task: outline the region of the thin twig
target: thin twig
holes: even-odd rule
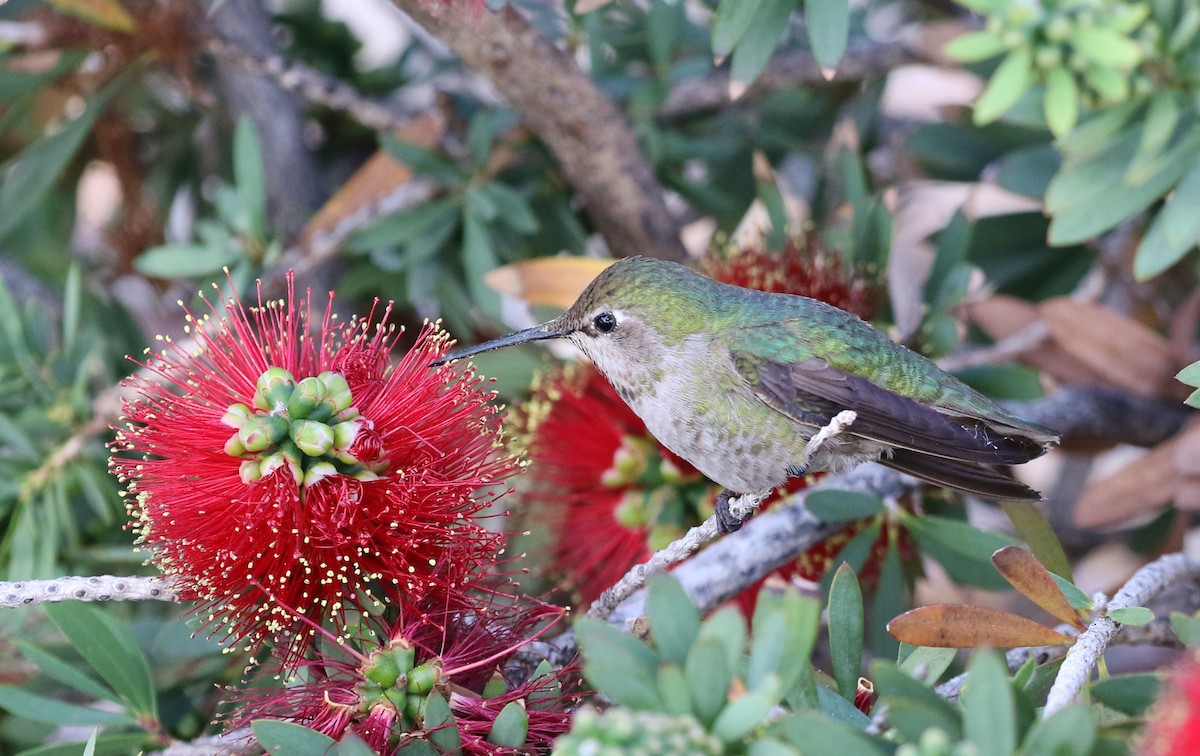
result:
[[[1044,713],[1046,718],[1071,703],[1090,679],[1092,669],[1122,627],[1109,616],[1114,610],[1143,605],[1169,586],[1182,581],[1200,578],[1200,563],[1181,553],[1164,556],[1138,570],[1105,606],[1100,606],[1096,617],[1070,648],[1047,697]]]
[[[101,576],[71,576],[52,579],[11,582],[0,582],[0,607],[12,608],[36,604],[70,601],[96,602],[101,601],[177,601],[178,597],[167,580],[161,577],[99,575]]]
[[[1044,321],[1039,320],[990,346],[956,352],[938,360],[938,365],[944,370],[951,372],[979,365],[988,365],[1011,361],[1043,343],[1048,337],[1048,329]]]
[[[605,619],[627,598],[644,585],[647,576],[664,570],[682,561],[721,535],[717,517],[714,515],[701,524],[692,528],[682,537],[656,553],[647,561],[634,567],[615,584],[606,590],[588,609],[587,616],[598,619]],[[805,445],[805,460],[810,459],[828,441],[844,431],[857,417],[853,411],[846,410],[841,412],[815,434]],[[771,492],[765,492],[742,495],[730,501],[730,514],[739,520],[746,520]]]

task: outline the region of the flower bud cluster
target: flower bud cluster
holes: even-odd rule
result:
[[[571,731],[556,741],[553,753],[557,756],[581,756],[585,754],[625,754],[634,753],[657,754],[724,754],[723,744],[718,738],[704,730],[697,720],[688,715],[667,715],[622,708],[614,708],[602,714],[590,709],[576,711]]]
[[[439,683],[443,682],[443,666],[440,659],[435,657],[418,665],[414,664],[416,650],[414,646],[401,640],[388,649],[376,652],[369,657],[363,669],[363,679],[358,688],[359,699],[358,710],[364,714],[379,706],[389,707],[397,713],[402,731],[408,731],[422,727],[429,695]]]
[[[387,468],[386,461],[381,462],[381,443],[371,421],[363,417],[354,405],[352,393],[345,377],[329,370],[297,381],[288,369],[272,366],[258,377],[252,407],[239,403],[231,405],[221,420],[235,431],[225,443],[224,452],[230,456],[244,458],[239,471],[243,482],[252,484],[281,468],[287,469],[299,485],[306,487],[329,475],[340,474],[363,480],[374,479]]]

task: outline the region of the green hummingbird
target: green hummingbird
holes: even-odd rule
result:
[[[717,282],[680,264],[633,256],[606,267],[565,313],[545,323],[444,356],[435,365],[528,341],[563,338],[575,345],[591,360],[658,441],[725,489],[717,500],[721,530],[736,530],[741,524],[728,510],[729,499],[740,494],[766,494],[793,477],[819,471],[839,472],[871,459],[931,483],[988,497],[1011,500],[1041,500],[1040,494],[1010,476],[1001,466],[1024,463],[1043,454],[1058,438],[1054,431],[1015,416],[920,355],[896,343],[853,314],[812,298],[753,290]],[[856,412],[855,422],[805,459],[806,442],[843,409]]]

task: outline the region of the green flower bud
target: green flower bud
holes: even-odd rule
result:
[[[1035,66],[1043,71],[1055,68],[1061,64],[1063,55],[1060,47],[1051,45],[1044,45],[1037,48],[1035,55]]]
[[[259,481],[262,477],[260,461],[256,459],[252,460],[245,460],[240,464],[239,471],[240,478],[244,484],[250,485]]]
[[[326,395],[326,386],[319,378],[310,376],[303,379],[296,385],[287,402],[287,411],[292,420],[307,418],[322,402]]]
[[[294,420],[290,426],[290,436],[298,448],[305,454],[311,457],[321,457],[330,452],[334,444],[334,430],[324,423],[308,420]]]
[[[440,679],[442,670],[440,662],[435,659],[414,667],[408,674],[408,690],[412,693],[423,695],[429,694]]]
[[[364,677],[384,688],[390,688],[395,685],[401,672],[396,659],[389,651],[378,651],[371,654],[363,671]]]
[[[339,474],[339,472],[332,462],[325,461],[319,461],[312,465],[305,471],[303,481],[303,486],[307,488],[312,486],[321,480],[330,476]]]
[[[359,688],[360,701],[359,706],[360,711],[367,712],[382,698],[385,692],[381,687],[372,682],[367,682]]]
[[[304,477],[304,473],[299,463],[286,453],[280,452],[276,452],[261,460],[260,465],[260,472],[262,477],[266,477],[270,475],[280,468],[285,467],[291,474],[297,485],[302,484]]]
[[[255,453],[263,451],[272,446],[269,430],[264,416],[253,416],[246,419],[237,432],[238,437],[243,447],[246,452]]]
[[[1061,42],[1065,41],[1069,38],[1073,25],[1070,19],[1064,13],[1057,13],[1044,27],[1044,34],[1050,40],[1056,42]]]
[[[331,403],[335,413],[348,409],[353,403],[353,398],[348,383],[343,375],[329,371],[325,371],[318,376],[326,388],[326,401]]]
[[[359,461],[348,451],[356,439],[362,424],[360,420],[356,419],[338,423],[332,427],[333,439],[332,448],[337,459],[346,464],[355,464]]]
[[[235,403],[229,407],[221,420],[222,423],[230,427],[237,429],[249,418],[254,416],[254,411],[246,405],[241,403]]]
[[[244,444],[241,439],[238,432],[234,432],[227,440],[224,446],[224,450],[227,455],[234,457],[240,457],[245,455],[247,451]]]
[[[383,691],[383,699],[394,709],[398,712],[404,712],[409,696],[402,690],[390,687]]]
[[[278,367],[272,367],[262,373],[257,382],[255,401],[255,405],[266,411],[285,407],[295,385],[295,378],[288,370]]]
[[[637,529],[648,525],[650,514],[646,504],[646,497],[642,491],[630,491],[623,495],[620,501],[614,510],[614,518],[618,524],[627,529]]]
[[[423,722],[428,699],[425,696],[411,693],[406,696],[403,712],[406,718],[413,722]]]
[[[412,669],[415,661],[415,647],[405,644],[401,645],[394,645],[391,652],[395,659],[397,666],[401,673],[406,674]]]

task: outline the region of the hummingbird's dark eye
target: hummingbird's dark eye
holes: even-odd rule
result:
[[[608,333],[615,329],[617,322],[616,317],[610,312],[603,312],[594,317],[594,323],[596,330],[602,333]]]

